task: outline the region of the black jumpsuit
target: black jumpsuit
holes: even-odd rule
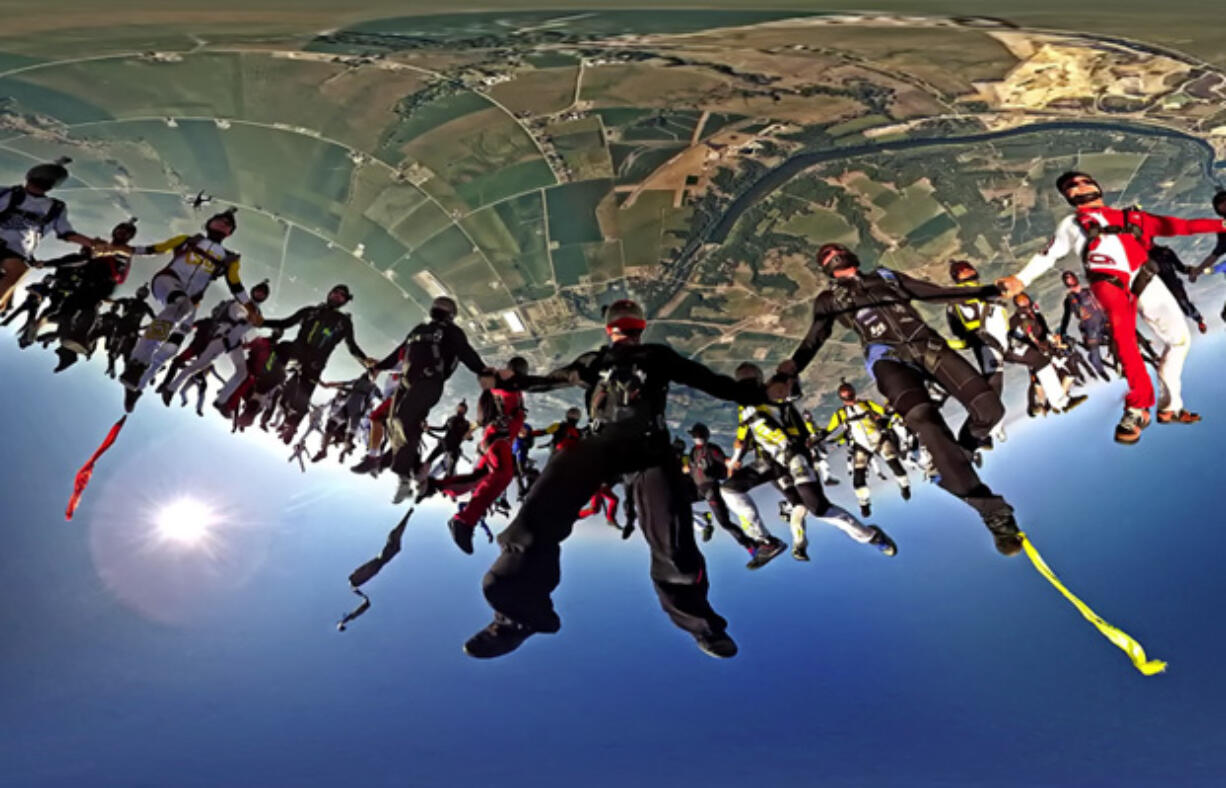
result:
[[[464,440],[473,427],[464,415],[455,414],[446,421],[442,428],[438,443],[424,462],[428,467],[439,457],[445,454],[447,459],[443,477],[454,476]],[[431,428],[431,435],[437,432]]]
[[[730,513],[720,493],[720,482],[727,477],[726,456],[722,449],[717,445],[708,441],[701,445],[694,445],[689,453],[689,467],[700,498],[705,501],[713,517],[718,525],[732,536],[739,545],[748,549],[754,546],[754,543],[744,532],[740,525],[732,521]]]
[[[868,368],[882,394],[929,451],[940,476],[940,485],[976,509],[983,517],[1011,513],[1010,506],[980,481],[971,463],[971,453],[981,445],[1004,415],[1003,403],[987,381],[934,330],[927,325],[911,304],[911,300],[958,301],[971,297],[988,298],[1000,296],[994,284],[980,288],[944,287],[882,268],[837,280],[814,300],[812,326],[792,357],[798,372],[804,369],[831,335],[836,320],[857,333],[863,344]],[[965,408],[968,415],[956,439],[928,394],[927,380],[934,380]]]
[[[264,320],[262,327],[266,329],[284,329],[300,324],[298,335],[290,344],[289,360],[297,361],[299,368],[296,385],[287,385],[282,395],[286,415],[283,429],[291,436],[295,433],[300,422],[309,409],[311,397],[334,349],[343,341],[355,359],[364,362],[366,355],[355,341],[351,316],[326,303],[301,308],[288,318]]]
[[[389,424],[395,452],[391,469],[403,478],[417,473],[422,464],[419,451],[424,423],[433,407],[441,398],[445,383],[461,362],[477,375],[488,369],[479,354],[472,348],[463,330],[451,322],[431,320],[415,327],[401,344],[375,366],[376,370],[390,370],[403,363],[403,372],[391,406]]]
[[[727,622],[710,607],[705,562],[694,541],[691,510],[679,457],[672,447],[664,418],[670,382],[689,386],[721,399],[752,405],[763,400],[761,388],[751,381],[738,382],[710,370],[662,345],[615,344],[585,355],[545,377],[530,379],[527,390],[545,390],[572,385],[586,387],[594,433],[564,450],[561,460],[549,462],[528,494],[514,520],[498,537],[503,550],[484,578],[484,593],[493,610],[537,632],[556,632],[561,625],[549,596],[560,580],[560,544],[571,532],[578,513],[600,486],[623,478],[651,551],[651,575],[661,606],[677,626],[699,638],[723,632]]]

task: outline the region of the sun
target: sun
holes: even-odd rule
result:
[[[157,534],[164,540],[190,547],[199,545],[207,539],[211,529],[218,521],[218,516],[207,504],[189,497],[181,497],[158,509],[154,519]]]

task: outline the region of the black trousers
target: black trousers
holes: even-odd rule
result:
[[[980,480],[971,462],[972,453],[1005,415],[1003,404],[988,382],[962,357],[950,348],[930,352],[916,362],[908,363],[888,358],[876,361],[872,369],[878,388],[929,452],[940,477],[940,486],[966,502],[983,516],[1009,508],[1005,500],[997,496]],[[928,394],[926,384],[928,378],[935,380],[966,409],[968,416],[956,439]]]
[[[521,505],[518,515],[498,537],[502,552],[483,579],[485,599],[499,613],[540,632],[556,632],[561,624],[551,602],[551,593],[560,581],[560,543],[569,536],[578,513],[600,486],[623,477],[651,554],[650,574],[661,606],[678,627],[698,637],[724,631],[727,622],[712,609],[707,599],[709,584],[703,557],[694,540],[692,515],[680,465],[664,433],[646,440],[642,429],[627,429],[614,425],[564,450],[564,460],[549,462]]]
[[[747,549],[753,546],[754,542],[746,535],[740,525],[732,521],[730,513],[720,493],[719,483],[715,481],[708,481],[698,486],[698,492],[707,505],[716,523],[731,536],[741,546]]]
[[[424,426],[431,410],[441,399],[445,381],[439,377],[429,377],[410,383],[401,383],[394,395],[395,399],[391,409],[391,419],[396,423],[390,426],[403,436],[403,442],[395,452],[391,469],[400,476],[410,476],[416,473],[421,466],[420,447]]]

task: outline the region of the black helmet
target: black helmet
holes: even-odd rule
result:
[[[524,357],[516,356],[509,360],[508,367],[515,375],[520,376],[527,375],[529,372],[529,363]]]
[[[141,284],[138,288],[135,294],[137,298],[142,300],[147,299],[150,294],[150,287],[146,284]]]
[[[116,225],[111,232],[112,240],[117,243],[126,244],[132,241],[135,237],[137,233],[136,223],[138,221],[136,217],[132,217],[127,220]]]
[[[582,415],[581,409],[577,407],[570,407],[565,414],[565,418],[569,421],[578,421]]]
[[[1102,198],[1102,188],[1090,174],[1078,171],[1068,171],[1061,174],[1056,181],[1056,189],[1063,195],[1070,204],[1076,206]],[[1069,197],[1068,190],[1079,181],[1088,181],[1094,184],[1096,192],[1084,194],[1075,198]]]
[[[37,187],[43,191],[49,191],[61,185],[70,176],[65,166],[73,160],[68,157],[59,157],[53,162],[41,163],[29,169],[26,175],[26,182]]]
[[[857,392],[854,386],[846,380],[843,380],[837,389],[837,393],[840,398],[845,401],[854,400]]]
[[[432,302],[429,311],[431,319],[444,322],[450,322],[454,320],[458,311],[458,307],[454,299],[447,296],[438,296]]]
[[[964,260],[951,260],[949,266],[950,277],[956,283],[978,280],[979,276],[978,272],[974,266],[968,261]]]
[[[605,311],[605,323],[607,333],[617,329],[623,333],[640,333],[646,329],[646,319],[644,309],[636,302],[629,299],[620,299],[609,305]]]
[[[1226,190],[1219,190],[1212,199],[1212,205],[1214,209],[1219,215],[1226,216]]]
[[[265,279],[253,286],[250,291],[251,299],[257,303],[265,302],[270,294],[269,280]]]
[[[736,380],[752,380],[760,384],[763,382],[764,378],[763,372],[759,366],[751,362],[743,362],[735,369],[734,376]]]
[[[210,217],[205,224],[206,232],[214,222],[219,220],[224,222],[228,225],[229,229],[225,237],[232,235],[237,229],[236,208],[232,207]]]
[[[328,291],[326,300],[329,305],[342,306],[352,301],[353,296],[347,285],[342,283],[336,285]],[[333,298],[334,295],[340,295],[338,299]]]
[[[457,413],[466,412],[468,408],[467,404],[466,399],[462,399],[457,405]]]
[[[860,268],[860,259],[844,245],[837,243],[826,243],[821,246],[817,252],[816,259],[823,272],[832,275],[834,271],[850,267],[855,268]]]
[[[692,436],[697,439],[704,440],[708,440],[710,436],[710,429],[703,423],[697,422],[690,428],[689,433]]]

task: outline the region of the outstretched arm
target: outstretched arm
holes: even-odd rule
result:
[[[1052,268],[1067,255],[1078,250],[1080,244],[1085,243],[1085,239],[1073,216],[1070,216],[1060,222],[1054,235],[1045,249],[1032,257],[1026,266],[1015,276],[1001,280],[1002,289],[1007,296],[1012,296],[1029,286],[1036,278]]]
[[[832,333],[835,315],[827,305],[827,300],[824,292],[815,299],[811,325],[801,343],[789,359],[782,363],[779,368],[780,372],[797,375],[808,366]]]
[[[1226,232],[1226,220],[1220,219],[1184,219],[1177,217],[1158,215],[1142,212],[1140,224],[1145,234],[1150,236],[1165,237]]]
[[[946,286],[929,281],[915,278],[897,271],[892,271],[903,291],[917,300],[932,301],[961,301],[971,298],[994,298],[1000,295],[1000,289],[994,284],[982,286],[978,288],[954,285]]]
[[[666,355],[665,362],[671,380],[678,383],[701,391],[719,399],[745,405],[759,404],[766,401],[765,393],[759,385],[751,381],[738,381],[726,375],[714,372],[700,363],[687,358],[677,353],[670,348],[662,348]]]

